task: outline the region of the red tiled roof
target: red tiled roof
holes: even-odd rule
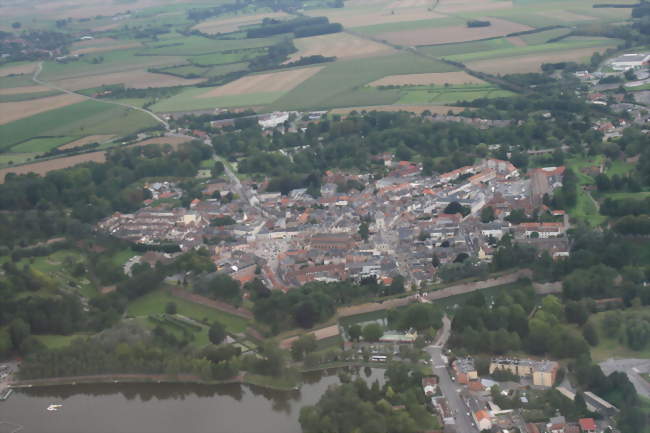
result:
[[[579,419],[579,423],[580,427],[583,431],[594,430],[596,429],[596,425],[594,420],[591,418],[581,418],[583,419]]]

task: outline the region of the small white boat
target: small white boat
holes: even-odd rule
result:
[[[52,404],[47,407],[48,412],[49,411],[56,411],[63,406],[60,404]]]

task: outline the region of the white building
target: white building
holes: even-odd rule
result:
[[[629,54],[625,54],[614,59],[610,63],[612,69],[619,71],[625,71],[629,69],[633,69],[638,68],[650,61],[650,54],[636,53],[631,53]]]
[[[264,129],[271,129],[276,127],[282,124],[287,121],[288,121],[289,117],[289,112],[274,112],[269,116],[263,119],[258,120],[259,125]]]

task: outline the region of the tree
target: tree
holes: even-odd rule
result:
[[[595,326],[591,322],[587,322],[583,327],[582,334],[586,341],[592,346],[597,346],[599,341],[598,334]]]
[[[449,214],[454,214],[459,213],[463,215],[464,216],[468,215],[471,211],[468,207],[462,206],[458,201],[454,201],[450,203],[449,203],[444,210],[444,213]]]
[[[14,349],[18,350],[23,342],[29,337],[31,332],[30,325],[21,318],[16,318],[10,323],[9,328],[9,332]]]
[[[362,334],[364,341],[371,342],[375,342],[379,340],[383,335],[383,329],[381,325],[377,323],[371,323],[363,326]]]
[[[226,336],[226,330],[224,326],[219,322],[216,321],[212,323],[209,329],[209,334],[208,332],[209,339],[212,344],[219,345],[225,340]]]
[[[435,252],[432,257],[432,265],[437,268],[438,267],[439,267],[441,263],[439,258],[437,254]]]
[[[353,341],[358,341],[362,334],[362,329],[360,325],[358,324],[353,324],[347,329],[349,338]]]
[[[403,293],[405,290],[405,278],[401,275],[398,274],[393,277],[390,285],[388,289],[389,294],[394,294]]]
[[[484,223],[488,223],[494,220],[495,218],[494,210],[491,206],[487,206],[482,209],[480,217],[482,222]]]
[[[19,29],[21,27],[21,23],[19,22],[13,22],[11,26],[12,26],[13,29]]]
[[[427,158],[423,160],[422,167],[422,175],[425,176],[432,176],[434,164],[432,159]]]
[[[219,177],[224,174],[225,170],[224,164],[220,161],[215,161],[215,162],[211,169],[211,174],[212,178],[215,178]]]
[[[359,226],[358,233],[362,239],[362,240],[367,241],[369,237],[369,225],[367,221],[362,221],[360,225]]]
[[[625,331],[629,347],[634,350],[643,350],[650,341],[650,323],[642,318],[635,317],[630,319],[626,322]]]
[[[291,347],[291,354],[293,359],[297,361],[303,360],[306,355],[316,350],[317,348],[317,343],[314,334],[307,334],[300,337],[294,341]]]
[[[177,313],[177,306],[175,302],[171,301],[167,303],[165,307],[165,313],[170,314],[172,315]]]

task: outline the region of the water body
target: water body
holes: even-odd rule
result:
[[[335,370],[305,374],[301,390],[288,392],[272,391],[253,386],[232,384],[213,386],[170,384],[110,384],[57,386],[16,390],[8,400],[0,403],[0,433],[10,432],[19,426],[24,426],[20,433],[177,433],[181,432],[212,433],[301,433],[298,419],[301,407],[316,403],[330,385],[340,383]],[[370,383],[376,380],[383,384],[384,369],[361,369],[349,371],[355,373]],[[48,411],[47,407],[53,404],[62,404],[58,411]]]

